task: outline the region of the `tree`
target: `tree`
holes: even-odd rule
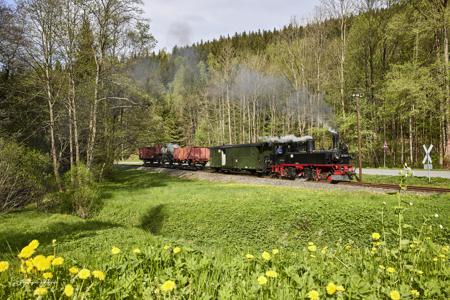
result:
[[[51,149],[50,153],[52,158],[53,170],[56,182],[60,190],[62,190],[61,180],[59,173],[59,162],[56,150],[55,127],[55,105],[59,98],[57,86],[59,83],[55,76],[55,66],[57,58],[57,48],[56,39],[57,21],[61,8],[61,2],[57,0],[29,0],[24,2],[24,8],[26,15],[26,21],[28,29],[28,33],[27,37],[28,41],[27,53],[36,74],[42,81],[44,85],[45,95],[48,106],[49,124],[48,124]]]
[[[341,51],[340,62],[340,94],[342,110],[343,115],[345,116],[345,62],[347,42],[347,34],[348,20],[350,16],[354,11],[355,7],[355,4],[353,0],[321,0],[321,3],[332,18],[340,19],[340,36],[341,46],[340,53]]]

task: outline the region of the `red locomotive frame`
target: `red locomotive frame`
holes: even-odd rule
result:
[[[354,169],[352,165],[342,164],[279,164],[271,166],[271,170],[272,174],[282,177],[289,177],[286,168],[295,168],[298,177],[305,177],[305,170],[312,170],[312,177],[315,181],[326,180],[330,182],[341,181],[348,181],[349,176],[353,176],[355,173]]]

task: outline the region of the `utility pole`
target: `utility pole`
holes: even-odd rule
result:
[[[359,173],[359,177],[358,179],[361,183],[362,179],[362,145],[361,126],[361,120],[360,103],[360,99],[361,95],[357,93],[353,94],[353,97],[357,98],[356,99],[357,119],[357,126],[358,146],[358,159]]]

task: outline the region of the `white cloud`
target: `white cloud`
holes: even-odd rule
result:
[[[311,16],[314,6],[318,4],[319,0],[234,0],[162,0],[144,0],[146,17],[150,17],[152,32],[158,41],[158,48],[166,48],[170,50],[175,44],[182,45],[204,40],[209,40],[224,35],[245,31],[254,31],[260,29],[268,29],[279,28],[289,23],[293,15],[302,18]]]

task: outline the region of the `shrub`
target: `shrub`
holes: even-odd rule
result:
[[[45,155],[34,150],[29,149],[14,142],[0,138],[0,212],[4,212],[20,208],[34,201],[39,201],[45,193],[48,187],[46,184],[51,177],[50,168],[50,161]]]
[[[101,206],[101,196],[97,185],[92,174],[83,164],[77,167],[74,167],[64,175],[65,191],[48,194],[44,202],[45,206],[44,205],[45,210],[62,213],[69,213],[77,215],[83,218],[88,218],[98,211]]]

